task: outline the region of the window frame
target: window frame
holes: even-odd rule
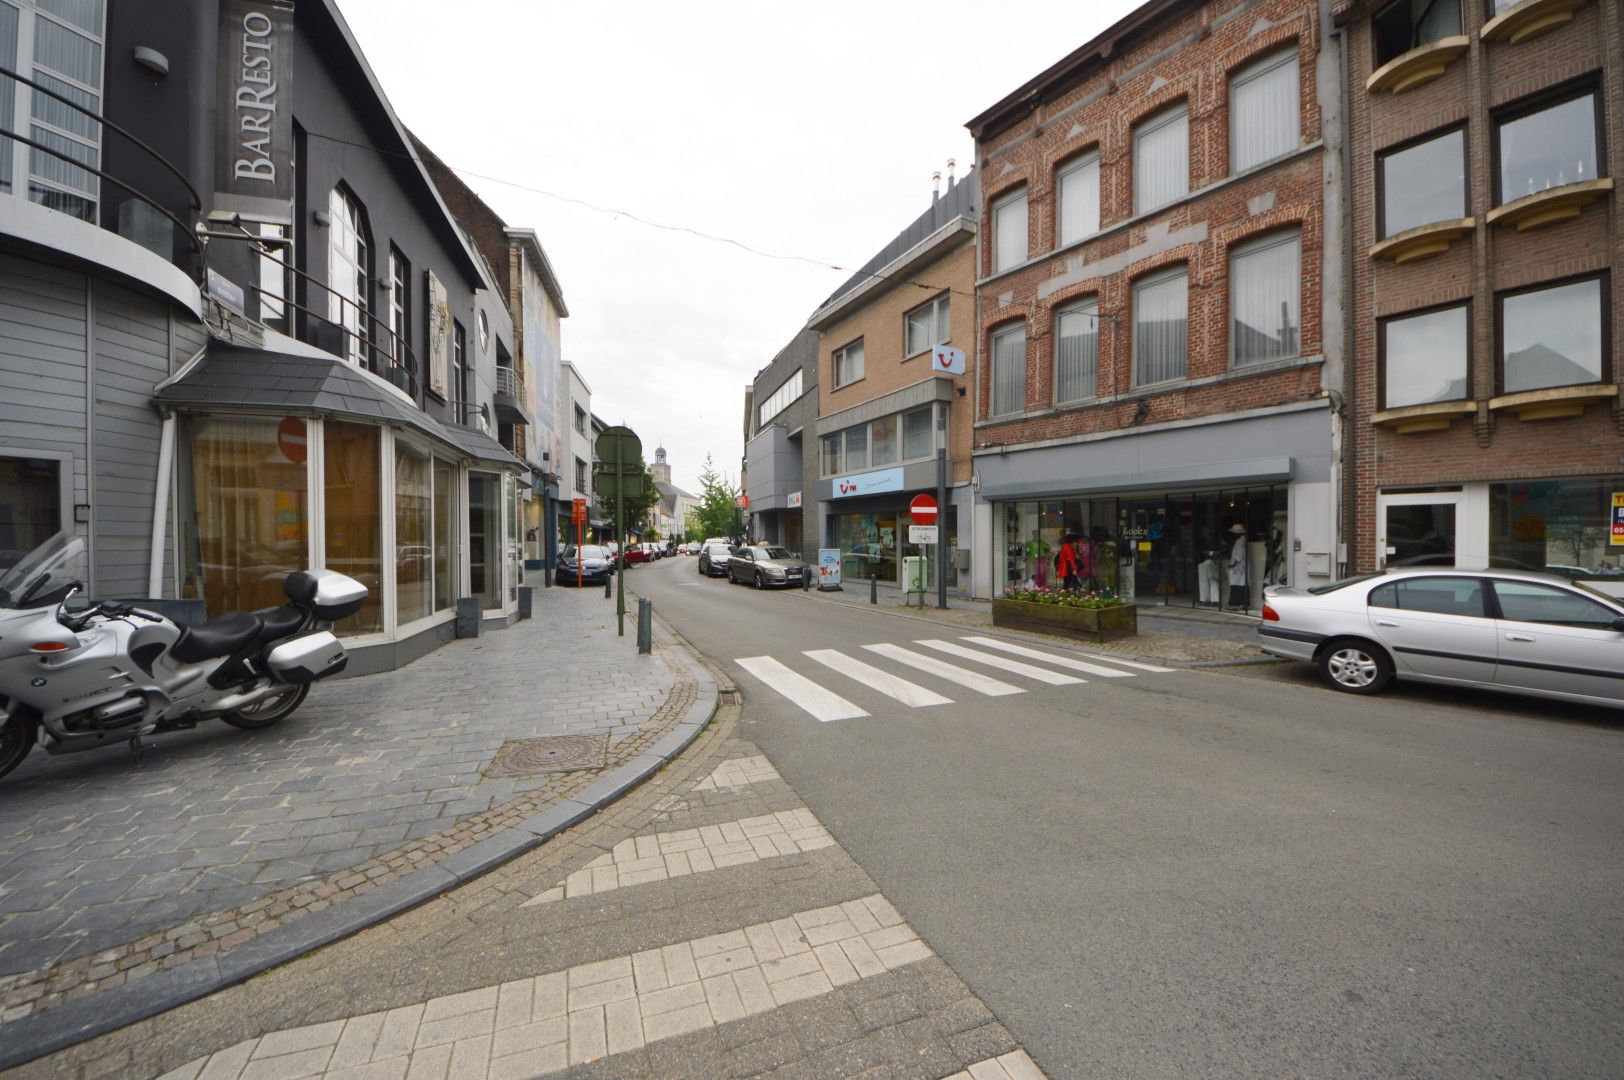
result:
[[[1301,71],[1299,42],[1294,39],[1291,43],[1247,61],[1229,74],[1226,90],[1226,105],[1228,110],[1229,174],[1233,176],[1259,168],[1288,156],[1302,147]],[[1293,66],[1296,76],[1292,86],[1297,99],[1295,108],[1292,112],[1294,122],[1293,135],[1285,149],[1274,155],[1241,167],[1236,167],[1237,125],[1238,114],[1234,102],[1236,88],[1266,75],[1289,62]]]
[[[1611,288],[1610,271],[1605,269],[1541,282],[1531,285],[1494,293],[1494,384],[1497,395],[1532,392],[1541,389],[1555,389],[1561,387],[1540,387],[1529,390],[1507,391],[1505,380],[1505,299],[1594,280],[1598,283],[1599,305],[1600,372],[1598,378],[1584,383],[1559,384],[1562,386],[1589,386],[1606,385],[1613,380]]]
[[[991,225],[992,241],[989,257],[991,262],[990,275],[998,275],[1020,267],[1031,260],[1030,235],[1030,212],[1029,191],[1024,183],[992,200],[989,205],[989,221]],[[1023,207],[1024,228],[1020,233],[1019,256],[1007,265],[1001,265],[999,261],[999,238],[1005,234],[999,223],[999,213],[1018,203]]]
[[[1190,142],[1189,123],[1190,103],[1186,97],[1146,114],[1130,128],[1130,150],[1132,158],[1131,194],[1133,202],[1132,212],[1135,217],[1153,213],[1175,204],[1190,195]],[[1139,201],[1139,180],[1142,155],[1140,151],[1141,138],[1161,130],[1181,117],[1183,121],[1184,170],[1182,190],[1170,198],[1154,205],[1144,206]]]
[[[831,385],[833,389],[839,389],[863,380],[866,375],[866,351],[864,347],[864,338],[860,336],[837,349],[832,350],[831,355],[832,364]],[[841,379],[842,362],[848,359],[854,347],[858,352],[861,363],[860,369],[855,376]]]
[[[796,401],[804,391],[804,374],[802,369],[797,368],[788,376],[762,402],[758,409],[757,429],[764,427],[774,418]],[[794,384],[795,392],[780,400],[780,396]],[[771,407],[772,411],[766,411]]]
[[[1189,377],[1189,328],[1190,322],[1189,263],[1180,262],[1148,272],[1130,282],[1130,385],[1134,390],[1153,387],[1168,387],[1187,382]],[[1185,354],[1183,360],[1183,371],[1180,375],[1150,382],[1141,382],[1139,376],[1139,359],[1141,352],[1138,334],[1138,298],[1140,290],[1170,281],[1176,277],[1182,277],[1185,284]]]
[[[1055,216],[1056,248],[1081,242],[1099,234],[1102,226],[1102,174],[1100,149],[1097,145],[1066,158],[1055,170],[1056,212]],[[1068,177],[1083,170],[1092,163],[1095,168],[1093,219],[1093,229],[1069,238],[1064,231],[1066,216],[1065,183]]]
[[[1398,234],[1389,231],[1386,222],[1386,167],[1389,158],[1458,132],[1462,135],[1461,146],[1461,196],[1462,217],[1471,215],[1471,194],[1469,168],[1471,146],[1469,124],[1464,120],[1440,128],[1436,128],[1376,152],[1375,157],[1375,181],[1374,188],[1376,240],[1381,241]],[[1425,222],[1408,228],[1417,228],[1437,222]],[[1453,220],[1445,218],[1439,221]]]
[[[11,99],[10,116],[0,116],[0,125],[39,142],[50,143],[53,138],[67,144],[60,154],[42,151],[11,139],[0,154],[10,160],[5,193],[99,226],[105,202],[102,178],[86,170],[107,168],[105,139],[109,60],[109,4],[101,5],[99,28],[92,29],[40,5],[39,0],[12,0],[7,4],[17,12],[16,53],[5,65],[37,82],[57,81],[57,91],[71,97],[78,93],[94,99],[93,120],[70,108],[71,117],[83,119],[96,129],[90,136],[36,116],[37,101],[48,102],[47,108],[69,108],[25,84],[7,81]],[[41,20],[91,44],[97,50],[98,68],[94,85],[46,63],[38,53],[36,23]],[[44,176],[34,168],[40,156],[52,166],[80,174],[85,186],[75,188],[73,179]],[[46,196],[55,195],[84,204],[71,209],[52,203]],[[75,151],[87,151],[90,161],[81,161]]]
[[[1054,326],[1052,336],[1054,342],[1051,384],[1053,404],[1058,407],[1094,400],[1099,397],[1101,318],[1099,314],[1099,293],[1074,298],[1055,308],[1053,312]],[[1060,364],[1061,320],[1068,315],[1087,316],[1085,309],[1092,309],[1093,329],[1095,344],[1093,387],[1092,392],[1074,397],[1061,398]]]
[[[1019,416],[1026,411],[1026,356],[1030,343],[1024,319],[1016,319],[993,328],[988,335],[988,372],[989,376],[988,419]],[[1020,391],[1012,408],[998,412],[997,390],[998,382],[998,344],[1000,339],[1020,333],[1022,344],[1020,355]]]
[[[1302,275],[1302,241],[1300,224],[1257,234],[1229,246],[1227,253],[1226,315],[1229,369],[1234,370],[1249,370],[1263,364],[1296,360],[1302,358],[1303,292],[1301,287]],[[1296,279],[1299,283],[1297,292],[1296,350],[1288,355],[1243,361],[1238,358],[1234,304],[1237,259],[1289,243],[1294,243],[1296,251]]]
[[[574,416],[573,425],[575,430],[583,435],[587,433],[587,412],[578,405],[572,402],[572,406],[574,410]]]
[[[1392,0],[1372,11],[1369,17],[1371,29],[1372,69],[1377,69],[1392,61],[1432,42],[1414,42],[1413,37],[1415,28],[1412,24],[1412,41],[1406,49],[1384,58],[1380,54],[1381,38],[1375,28],[1376,20],[1385,12],[1401,4],[1409,5],[1413,0]],[[1466,31],[1467,21],[1465,7],[1466,0],[1459,0],[1457,7],[1458,24],[1453,34],[1443,35],[1445,37],[1463,35]]]
[[[1605,170],[1608,164],[1605,124],[1605,107],[1599,73],[1590,73],[1508,103],[1490,112],[1490,147],[1491,195],[1495,208],[1527,195],[1508,197],[1502,189],[1501,129],[1506,124],[1521,120],[1586,96],[1591,97],[1594,129],[1594,146],[1597,174],[1589,179],[1597,179],[1610,175]]]
[[[388,301],[392,339],[389,351],[397,365],[404,368],[409,366],[407,357],[411,354],[410,336],[411,322],[411,264],[395,244],[390,243],[389,259]]]
[[[936,408],[934,402],[911,407],[822,434],[819,438],[819,477],[830,478],[852,473],[887,468],[898,468],[910,463],[932,460],[936,451]],[[895,420],[893,443],[896,455],[893,461],[879,463],[874,462],[874,426],[887,420]],[[907,417],[921,414],[925,415],[928,446],[923,453],[910,456],[907,452]],[[858,463],[851,460],[849,443],[852,431],[863,430],[863,461]],[[831,466],[831,450],[834,458]]]
[[[904,361],[930,351],[937,345],[946,344],[951,340],[950,313],[950,290],[943,290],[939,294],[904,313]],[[928,317],[934,326],[930,343],[921,348],[910,348],[908,343],[915,315],[928,309]]]
[[[327,227],[327,281],[329,323],[336,303],[340,316],[336,323],[345,337],[342,356],[348,362],[360,368],[369,363],[370,327],[373,298],[370,291],[374,278],[374,248],[366,206],[347,185],[340,181],[328,191],[328,213],[331,219]],[[335,288],[335,256],[342,256],[345,265],[353,267],[356,277],[354,299]],[[340,228],[354,237],[355,247],[349,253],[339,250]],[[354,331],[349,328],[343,317],[345,300],[353,303],[356,309]],[[354,209],[354,224],[339,221],[344,216],[335,199]]]
[[[466,341],[466,332],[459,320],[452,319],[450,378],[447,391],[450,396],[455,422],[467,425],[469,413],[469,403],[467,399],[467,375],[468,365]]]
[[[1400,408],[1449,402],[1474,400],[1473,385],[1473,369],[1474,365],[1473,302],[1469,299],[1457,300],[1392,314],[1376,320],[1376,369],[1378,409]],[[1465,310],[1465,387],[1463,396],[1442,401],[1413,403],[1403,406],[1389,405],[1387,395],[1387,325],[1396,321],[1433,314],[1458,308]]]

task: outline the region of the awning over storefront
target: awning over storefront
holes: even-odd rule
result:
[[[459,425],[440,423],[376,378],[341,360],[246,348],[214,342],[205,355],[159,388],[155,396],[160,404],[183,412],[249,412],[261,414],[335,417],[405,427],[424,435],[484,465],[525,472],[529,469],[485,432]]]
[[[987,500],[1062,498],[1080,493],[1104,493],[1282,482],[1293,479],[1293,461],[1288,457],[1197,463],[1179,467],[1100,475],[1079,476],[1074,464],[1070,469],[1058,461],[1054,469],[1035,468],[1030,456],[1012,455],[1006,457],[986,456],[976,458],[975,467],[980,478],[980,495]]]

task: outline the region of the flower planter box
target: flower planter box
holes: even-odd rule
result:
[[[999,599],[992,601],[994,626],[998,626],[1101,642],[1137,636],[1137,608],[1132,604],[1100,608],[1088,608]]]

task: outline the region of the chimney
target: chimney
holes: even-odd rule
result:
[[[954,158],[947,159],[947,177],[949,189],[953,187],[955,180],[954,172],[956,163]]]
[[[943,174],[938,170],[932,173],[933,187],[933,202],[939,199],[940,195],[940,182]]]

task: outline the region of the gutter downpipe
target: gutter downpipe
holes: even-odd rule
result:
[[[1340,418],[1336,421],[1341,427],[1342,502],[1338,519],[1341,546],[1347,558],[1339,560],[1340,576],[1345,576],[1355,564],[1356,537],[1353,533],[1352,523],[1356,501],[1356,485],[1353,465],[1356,428],[1354,413],[1356,368],[1354,322],[1356,302],[1351,163],[1352,113],[1352,92],[1348,82],[1349,70],[1347,28],[1341,26],[1333,28],[1331,36],[1337,41],[1341,69],[1343,190],[1343,234],[1345,289],[1343,382],[1344,392]]]

